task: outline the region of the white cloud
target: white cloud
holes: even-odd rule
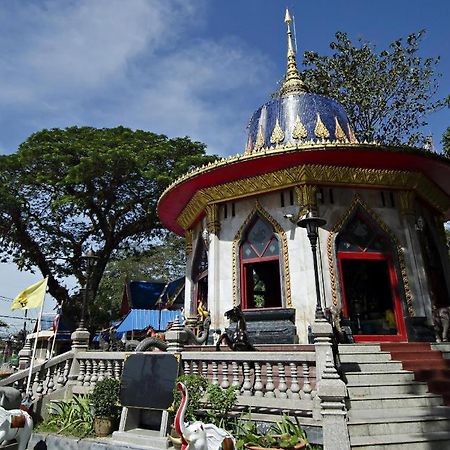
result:
[[[223,153],[241,151],[244,140],[243,130],[255,104],[243,104],[243,98],[249,99],[249,91],[268,90],[271,68],[262,57],[235,39],[208,41],[196,38],[197,31],[201,32],[208,6],[203,0],[136,0],[125,2],[121,0],[82,0],[70,2],[52,1],[21,3],[20,7],[10,1],[0,17],[0,25],[4,30],[0,38],[0,54],[4,55],[0,69],[0,126],[2,147],[6,148],[16,139],[15,145],[38,129],[82,124],[101,127],[121,124],[171,135],[187,135],[207,143],[212,151]]]

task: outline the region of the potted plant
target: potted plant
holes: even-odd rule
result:
[[[297,450],[305,448],[310,448],[304,432],[296,418],[294,422],[289,416],[283,416],[282,420],[272,425],[264,432],[261,431],[256,423],[250,420],[246,421],[240,421],[237,428],[237,448],[245,448],[249,450],[272,449],[276,449]]]
[[[119,399],[120,383],[118,380],[111,378],[107,378],[96,383],[96,384],[90,398],[93,411],[94,421],[94,430],[97,436],[108,436],[113,430],[114,426],[117,422],[120,412],[121,405]]]

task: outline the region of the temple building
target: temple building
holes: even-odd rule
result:
[[[344,108],[333,99],[311,92],[303,82],[297,67],[291,27],[291,16],[286,12],[288,50],[286,75],[277,95],[256,110],[249,122],[247,145],[242,154],[222,159],[186,174],[171,185],[159,199],[158,216],[167,228],[186,237],[187,257],[185,293],[185,314],[188,319],[196,316],[200,303],[211,312],[212,327],[224,329],[229,324],[223,313],[239,304],[250,324],[255,323],[265,343],[308,342],[308,325],[314,321],[316,302],[315,274],[310,243],[306,231],[296,224],[307,214],[323,218],[326,222],[318,231],[317,269],[322,307],[347,318],[356,341],[410,341],[431,339],[432,308],[450,305],[450,267],[444,224],[450,217],[450,160],[443,156],[407,146],[388,146],[373,142],[358,142]]]

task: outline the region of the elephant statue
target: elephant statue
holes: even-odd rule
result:
[[[22,396],[19,390],[12,387],[4,386],[0,386],[0,407],[7,410],[18,409],[20,408],[22,400]]]
[[[436,342],[447,342],[450,338],[450,333],[449,335],[450,327],[450,306],[442,307],[438,308],[434,306],[432,308],[432,317],[433,325],[436,337]]]
[[[18,450],[26,450],[33,430],[33,421],[30,415],[26,412],[19,409],[7,410],[0,407],[0,445],[14,439],[17,441],[18,446]]]
[[[187,389],[183,383],[177,382],[177,389],[182,393],[182,399],[175,418],[175,428],[182,439],[182,443],[181,450],[219,450],[222,446],[224,450],[233,450],[237,447],[234,437],[225,430],[217,427],[212,424],[204,424],[203,422],[197,421],[189,425],[184,422],[184,418],[187,405],[189,399]]]

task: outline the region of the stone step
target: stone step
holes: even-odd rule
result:
[[[375,352],[361,352],[350,354],[352,353],[341,353],[340,356],[341,363],[363,363],[372,362],[376,363],[381,362],[391,361],[391,354],[388,352],[380,352],[373,353]]]
[[[378,344],[339,344],[339,353],[342,354],[368,353],[371,352],[376,353],[380,352],[380,345]]]
[[[430,351],[431,347],[430,343],[426,342],[398,343],[400,342],[384,342],[380,344],[381,351],[389,351],[394,352],[398,351],[403,352],[415,352]]]
[[[397,361],[383,361],[379,362],[374,361],[370,362],[362,362],[342,363],[342,369],[346,372],[389,372],[401,370],[403,369],[402,363]]]
[[[387,409],[379,408],[381,409],[354,410],[349,410],[348,413],[349,420],[351,423],[364,421],[379,418],[385,420],[389,419],[396,420],[394,419],[414,417],[418,421],[431,416],[450,418],[450,408],[446,406],[434,406],[432,407],[417,407],[413,408],[407,407],[401,408]]]
[[[414,380],[414,375],[411,371],[401,370],[394,371],[384,372],[379,371],[373,372],[362,372],[358,371],[354,372],[346,372],[345,375],[349,384],[353,385],[360,384],[367,385],[373,383],[392,383],[409,382]]]
[[[386,409],[415,408],[440,406],[443,405],[443,400],[440,395],[428,394],[413,394],[409,395],[401,394],[396,395],[394,394],[385,394],[387,395],[372,396],[368,396],[361,398],[351,398],[350,405],[352,410],[369,409]]]
[[[136,428],[126,431],[117,431],[113,432],[112,437],[113,443],[118,443],[122,444],[125,443],[134,445],[139,446],[150,446],[147,448],[158,450],[166,450],[169,446],[169,439],[165,436],[160,436],[159,431],[144,429],[140,428]],[[111,446],[111,450],[115,447]]]
[[[360,384],[348,384],[347,387],[351,398],[356,397],[374,396],[384,394],[423,394],[428,393],[428,385],[424,382],[403,382],[386,384],[386,382],[380,382],[382,383]]]
[[[359,422],[356,421],[348,424],[350,436],[369,436],[395,434],[424,433],[439,431],[450,431],[450,417],[425,416],[418,421],[416,417],[394,418],[387,420],[384,418],[377,418]]]
[[[437,350],[443,352],[450,352],[450,342],[444,342],[440,343],[432,343],[431,346],[432,349]]]
[[[450,448],[450,431],[435,431],[437,432],[419,433],[393,434],[370,436],[355,436],[350,439],[352,449],[364,450],[368,449],[373,450],[442,450]]]
[[[442,361],[441,352],[436,351],[410,352],[396,351],[394,352],[388,352],[391,356],[393,360],[406,361],[416,360],[437,361]]]

